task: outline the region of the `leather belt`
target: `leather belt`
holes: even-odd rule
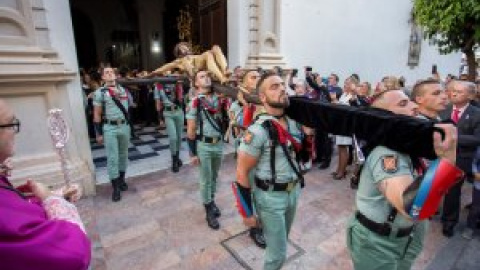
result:
[[[124,119],[120,119],[112,120],[105,119],[104,122],[105,124],[114,125],[118,125],[125,124],[128,122]]]
[[[289,192],[293,190],[299,181],[297,180],[285,183],[270,183],[270,181],[266,180],[259,179],[258,177],[255,177],[255,183],[257,187],[264,191],[267,191],[271,189],[273,191],[285,191]]]
[[[180,108],[179,106],[175,105],[171,105],[169,106],[165,106],[164,109],[166,111],[174,111]]]
[[[392,229],[391,224],[387,223],[378,223],[369,219],[357,210],[356,214],[356,218],[359,222],[361,224],[368,229],[373,232],[377,233],[378,235],[387,237],[391,235]],[[402,228],[398,229],[397,233],[394,237],[401,238],[410,235],[413,230],[414,226],[409,226],[411,227]]]
[[[197,136],[197,140],[198,140],[205,143],[210,143],[215,144],[221,141],[221,137],[217,137],[201,136]]]

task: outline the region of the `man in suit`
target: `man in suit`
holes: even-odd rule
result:
[[[459,221],[461,188],[465,179],[472,179],[472,163],[477,147],[480,146],[480,109],[474,106],[470,105],[470,98],[472,94],[476,90],[474,84],[466,81],[453,81],[446,85],[451,94],[450,97],[451,104],[440,115],[442,119],[450,119],[457,124],[458,134],[458,144],[456,165],[465,172],[465,178],[450,189],[445,198],[442,216],[443,228],[443,234],[447,237],[453,236],[455,226]]]

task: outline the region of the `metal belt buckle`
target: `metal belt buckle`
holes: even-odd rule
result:
[[[287,186],[286,191],[289,192],[291,192],[295,186],[296,184],[296,182],[294,181],[290,182],[287,184]]]
[[[116,119],[115,121],[117,125],[121,125],[123,122],[123,120],[121,119]]]
[[[212,139],[212,143],[215,144],[220,140],[216,137],[213,137]]]

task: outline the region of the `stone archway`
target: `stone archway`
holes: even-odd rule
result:
[[[77,50],[77,59],[80,67],[87,69],[94,67],[98,64],[98,57],[96,47],[91,45],[96,43],[94,32],[94,26],[89,16],[77,8],[72,7],[72,20],[75,42]]]
[[[49,110],[53,108],[61,108],[66,121],[75,136],[71,136],[67,146],[70,162],[68,166],[71,180],[83,186],[86,194],[92,194],[96,191],[92,177],[93,165],[85,129],[85,117],[79,112],[83,111],[82,96],[78,90],[80,83],[77,72],[78,67],[75,57],[69,5],[64,1],[46,1],[12,0],[10,1],[0,1],[0,98],[5,99],[22,123],[22,130],[16,137],[15,154],[13,161],[14,168],[11,179],[14,184],[20,184],[29,178],[53,186],[62,185],[64,180],[58,156],[53,146],[46,123]]]

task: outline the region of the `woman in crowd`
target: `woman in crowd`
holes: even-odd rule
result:
[[[365,107],[369,105],[369,98],[371,91],[371,86],[369,82],[362,82],[359,86],[355,88],[355,94],[351,100],[350,101],[350,105],[356,107]]]
[[[350,105],[354,107],[358,107],[360,108],[369,106],[370,100],[371,86],[369,82],[362,82],[359,86],[355,88],[355,95],[350,101]],[[352,175],[350,179],[350,186],[354,189],[358,188],[360,164],[358,162],[358,157],[352,159],[354,160]],[[353,150],[350,154],[353,156],[358,155],[357,151],[363,151],[362,147],[364,146],[364,142],[351,139],[353,145],[352,150]]]
[[[349,155],[348,148],[352,143],[352,138],[344,136],[335,136],[335,142],[338,148],[338,153],[339,157],[337,165],[337,169],[332,175],[335,180],[341,180],[345,178],[347,174],[346,168],[348,164]],[[357,88],[358,82],[355,77],[348,77],[345,81],[343,93],[338,101],[338,104],[346,105],[350,105],[350,101],[355,98],[355,89]]]

